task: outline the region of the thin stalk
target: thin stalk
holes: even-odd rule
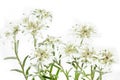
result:
[[[84,39],[82,38],[80,42],[80,48],[82,46],[83,42]]]
[[[55,80],[57,80],[60,70],[61,69],[58,69],[55,76]]]
[[[77,62],[75,62],[78,67],[82,72],[83,75],[89,80],[91,80],[87,75],[85,71],[79,66]]]
[[[92,71],[93,66],[91,64],[91,80],[95,79],[94,78],[93,73],[93,69]]]
[[[102,80],[102,70],[101,68],[99,73],[100,77],[100,80]]]
[[[19,55],[18,57],[18,52],[19,40],[16,40],[16,35],[13,36],[14,42],[14,52],[17,60],[22,70],[22,73],[25,79],[26,80],[28,79],[28,77],[25,73],[24,68],[21,61],[20,60]]]
[[[32,35],[33,37],[34,43],[34,47],[36,50],[37,40],[34,34]]]
[[[91,65],[91,80],[95,80],[94,79],[96,72],[97,65],[95,64],[96,65]]]
[[[69,80],[69,73],[71,69],[70,69],[67,73],[59,62],[56,62],[57,66],[58,64],[59,66],[61,69],[61,70],[65,76],[66,78],[66,80]]]
[[[66,80],[69,80],[69,71],[67,74],[61,65],[59,66],[62,68],[62,72],[63,72],[66,78]]]
[[[45,80],[45,78],[43,78],[43,75],[41,69],[42,71],[42,65],[39,61],[37,68],[38,68],[38,72],[40,80]]]
[[[76,69],[75,73],[75,77],[74,80],[79,80],[80,72]]]
[[[95,73],[93,69],[93,66],[91,64],[91,76],[90,74],[91,80],[94,80],[94,73]]]
[[[51,64],[50,71],[49,70],[49,75],[51,79],[54,79],[52,73],[53,69],[53,65],[55,64]]]
[[[83,43],[83,37],[80,43],[80,47]]]

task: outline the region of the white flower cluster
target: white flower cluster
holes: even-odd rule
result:
[[[49,21],[51,22],[52,17],[51,13],[44,10],[35,9],[29,16],[24,18],[21,23],[13,27],[12,31],[6,33],[6,36],[12,35],[14,41],[13,41],[15,57],[10,57],[5,59],[15,59],[19,62],[18,63],[21,68],[19,69],[12,69],[15,71],[22,73],[25,79],[26,80],[30,79],[31,80],[35,80],[39,78],[39,80],[56,80],[60,79],[60,74],[64,75],[66,78],[66,80],[102,80],[103,75],[108,72],[105,72],[104,69],[105,69],[104,65],[106,66],[110,66],[114,61],[113,55],[111,54],[113,53],[108,50],[104,50],[100,51],[94,50],[96,49],[90,46],[92,45],[86,45],[85,46],[86,42],[82,40],[87,39],[85,38],[89,39],[95,31],[94,30],[91,26],[87,25],[80,25],[76,24],[73,28],[74,33],[77,37],[72,43],[66,42],[68,43],[65,43],[58,38],[49,35],[44,39],[39,40],[37,34],[44,28],[48,28],[48,26],[47,22]],[[24,60],[21,60],[18,54],[19,52],[19,39],[16,39],[17,35],[18,36],[20,29],[20,27],[22,27],[26,30],[23,31],[29,31],[32,36],[33,42],[33,56],[29,55],[24,58]],[[25,63],[26,65],[27,61],[30,63],[31,63],[28,68],[26,69]],[[35,60],[35,63],[32,63],[32,60]],[[27,59],[27,58],[30,58],[29,62]],[[47,61],[48,64],[47,65],[45,61]],[[65,69],[66,65],[67,67],[69,68]],[[29,73],[30,70],[31,70],[32,73]],[[31,69],[32,69],[35,68],[35,71]],[[34,64],[34,66],[32,65],[31,64]],[[69,67],[67,66],[70,66],[70,69]]]

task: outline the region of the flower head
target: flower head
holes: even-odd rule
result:
[[[66,54],[68,54],[77,53],[78,51],[75,45],[71,44],[70,44],[66,45],[66,46],[64,50]]]
[[[28,31],[30,31],[30,33],[36,35],[36,33],[40,30],[44,28],[48,28],[49,26],[48,25],[48,21],[50,21],[49,18],[53,19],[52,18],[50,12],[48,12],[44,10],[35,9],[35,10],[31,12],[33,13],[28,16],[30,17],[27,17],[23,18],[23,22],[22,20],[23,24],[22,22],[23,26],[25,26]]]
[[[44,27],[39,21],[26,20],[24,20],[24,25],[26,29],[27,30],[31,32],[31,34],[35,34],[34,35],[40,30]]]
[[[102,54],[101,52],[102,55],[100,61],[104,64],[111,64],[113,61],[113,56],[111,52],[107,50],[103,50]]]
[[[81,55],[81,62],[86,63],[91,63],[95,61],[95,59],[96,51],[92,48],[85,47],[82,52]]]
[[[89,58],[93,58],[93,56],[95,53],[94,49],[90,49],[87,47],[83,49],[83,53],[82,51],[81,57],[86,59]]]
[[[74,30],[75,30],[76,35],[81,38],[90,38],[92,33],[94,32],[93,28],[87,25],[76,25]]]
[[[53,44],[61,41],[57,38],[52,36],[50,36],[48,35],[46,39],[44,41],[45,44]]]
[[[36,57],[39,61],[43,61],[49,57],[49,55],[46,50],[44,50],[39,48],[35,51],[35,55]]]
[[[36,9],[35,9],[32,14],[36,15],[37,18],[42,20],[45,19],[50,18],[51,20],[52,16],[51,13],[46,11],[47,10],[42,9],[44,10]]]
[[[13,26],[11,30],[12,31],[9,31],[5,32],[5,36],[7,37],[15,35],[17,35],[20,30],[19,25],[11,25]]]
[[[18,33],[20,30],[18,25],[17,24],[14,28],[13,26],[13,33],[14,35]]]
[[[5,32],[5,37],[9,37],[11,34],[10,32]]]

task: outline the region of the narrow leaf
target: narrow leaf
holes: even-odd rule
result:
[[[55,67],[59,69],[62,69],[60,67],[54,64],[54,68]]]
[[[75,80],[79,80],[80,72],[79,71],[75,71]]]
[[[22,64],[24,68],[27,58],[30,56],[26,56],[23,61],[23,64]]]
[[[30,74],[29,73],[29,69],[30,71],[31,67],[28,67],[26,71],[26,75]]]
[[[17,69],[11,69],[11,71],[15,71],[21,73],[23,73],[21,70]]]
[[[33,80],[35,80],[34,76],[32,79]]]
[[[48,79],[52,79],[50,77],[44,75],[41,77]]]
[[[4,60],[12,59],[16,59],[16,57],[12,56],[10,57],[5,57]]]
[[[55,80],[57,80],[60,70],[61,69],[58,69],[55,75]]]
[[[50,64],[50,73],[52,73],[53,68],[54,64]]]

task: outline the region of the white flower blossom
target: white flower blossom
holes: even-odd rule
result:
[[[78,51],[75,45],[71,44],[67,44],[65,47],[64,52],[67,54],[71,54],[79,52]]]
[[[113,61],[113,57],[112,53],[108,50],[103,50],[101,54],[102,54],[101,59],[100,58],[101,63],[106,64],[111,64]]]
[[[95,53],[94,49],[90,49],[87,47],[85,48],[84,48],[82,53],[81,56],[83,58],[92,58],[93,56],[96,52]]]
[[[94,32],[93,28],[87,25],[77,25],[73,28],[76,28],[74,30],[76,35],[81,38],[90,38],[93,32]]]
[[[47,50],[42,49],[38,48],[39,49],[36,49],[35,53],[35,57],[40,61],[44,61],[44,60],[49,58],[49,54],[48,54]]]
[[[58,42],[59,44],[60,40],[58,38],[51,36],[48,35],[44,42],[46,44],[53,44]]]
[[[25,17],[23,18],[22,23],[24,27],[26,28],[26,30],[30,31],[31,34],[36,35],[36,33],[38,33],[39,30],[43,29],[43,28],[48,28],[49,26],[48,26],[48,21],[50,21],[50,20],[48,20],[50,17],[52,20],[51,13],[44,10],[35,9],[34,11],[32,11],[32,14],[29,17]],[[48,20],[48,21],[47,21]]]

